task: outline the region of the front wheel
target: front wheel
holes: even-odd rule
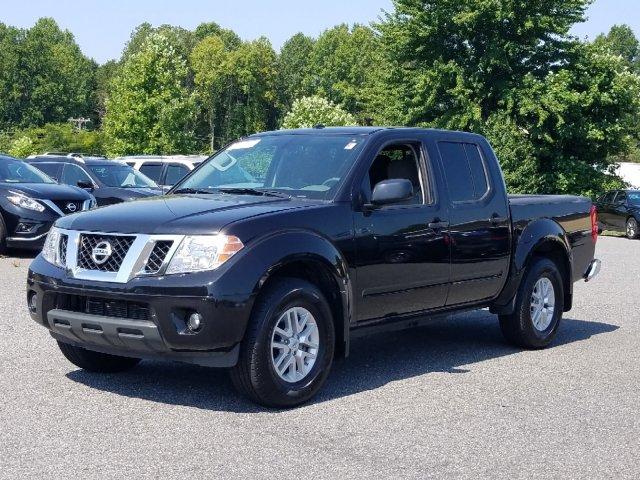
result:
[[[564,308],[564,294],[562,277],[556,263],[546,258],[534,258],[523,280],[517,295],[515,312],[510,315],[503,315],[499,317],[501,330],[506,339],[517,346],[532,349],[538,349],[546,347],[551,343],[557,332]]]
[[[89,350],[58,341],[58,346],[65,357],[72,363],[80,368],[91,372],[104,373],[116,373],[128,370],[136,366],[140,361],[140,359],[112,355]]]
[[[321,291],[311,283],[298,279],[286,278],[277,280],[259,297],[253,311],[241,348],[238,364],[231,369],[231,379],[237,389],[257,403],[270,407],[294,407],[310,399],[323,385],[329,373],[333,360],[335,345],[335,331],[330,308]]]
[[[626,236],[630,239],[634,239],[638,238],[638,223],[636,219],[632,217],[627,220],[626,225]]]

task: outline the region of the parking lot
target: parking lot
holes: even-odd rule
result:
[[[30,320],[24,305],[25,276],[31,258],[27,254],[0,258],[0,478],[156,478],[172,476],[183,478],[442,478],[640,478],[640,343],[638,282],[640,274],[640,242],[618,238],[600,238],[596,255],[603,260],[603,271],[592,284],[577,283],[574,309],[568,313],[552,348],[542,351],[520,351],[504,343],[495,317],[484,311],[459,315],[418,329],[354,340],[350,358],[336,364],[326,387],[314,402],[292,411],[266,411],[236,395],[225,372],[185,365],[145,362],[129,373],[104,376],[82,372],[64,359],[45,330]]]

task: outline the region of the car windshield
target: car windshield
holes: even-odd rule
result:
[[[628,192],[627,195],[628,200],[630,204],[640,206],[640,191],[635,191],[633,192]]]
[[[95,176],[105,185],[109,187],[130,188],[140,188],[157,187],[156,183],[145,175],[134,169],[130,165],[115,163],[111,165],[102,164],[96,165],[89,165],[88,167]]]
[[[25,162],[15,159],[4,157],[0,157],[0,182],[7,183],[40,183],[51,184],[56,182],[48,176]]]
[[[303,198],[327,199],[332,196],[354,162],[365,142],[364,137],[338,134],[285,134],[271,136],[251,137],[238,141],[206,160],[202,166],[174,188],[173,192],[202,193],[233,188],[235,193],[256,191],[275,192]]]

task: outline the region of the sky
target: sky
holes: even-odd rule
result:
[[[263,35],[270,39],[275,49],[279,49],[284,42],[294,34],[301,31],[315,37],[324,30],[340,23],[368,23],[377,19],[382,9],[391,10],[392,0],[208,0],[104,0],[100,1],[58,0],[0,0],[0,22],[24,28],[33,25],[38,18],[44,16],[53,17],[61,27],[71,31],[85,54],[101,63],[119,57],[133,29],[145,21],[155,25],[166,23],[192,29],[202,22],[214,21],[224,27],[232,29],[244,39],[249,40]],[[589,21],[575,27],[573,33],[582,38],[593,38],[615,24],[628,23],[640,38],[640,0],[596,0],[588,11]]]

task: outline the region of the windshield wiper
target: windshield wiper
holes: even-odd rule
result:
[[[265,190],[246,187],[239,187],[235,188],[231,187],[225,188],[219,188],[218,191],[229,194],[248,195],[270,196],[274,197],[285,198],[290,198],[291,196],[282,192],[271,190]]]
[[[188,194],[210,194],[214,193],[210,190],[204,189],[184,188],[181,188],[170,193],[175,194],[181,194],[179,193]]]

